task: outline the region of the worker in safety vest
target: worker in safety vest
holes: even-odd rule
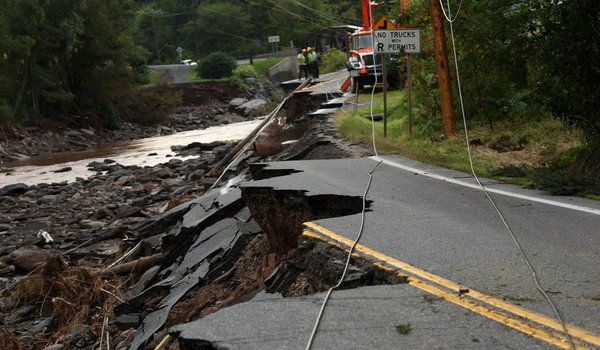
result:
[[[308,67],[309,73],[315,78],[319,78],[319,69],[318,62],[319,58],[317,53],[310,47],[307,48]]]
[[[309,73],[308,74],[307,61],[307,49],[303,49],[298,51],[297,62],[298,62],[299,72],[299,80],[301,80],[303,75],[304,75],[306,79],[308,79]]]

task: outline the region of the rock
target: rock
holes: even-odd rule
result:
[[[60,350],[64,348],[64,345],[62,344],[55,344],[44,348],[43,350]]]
[[[90,128],[91,129],[82,129],[80,130],[81,132],[86,134],[90,136],[95,136],[95,134],[94,130]]]
[[[95,179],[89,182],[88,187],[94,187],[99,186],[105,183],[103,182],[105,181],[103,181],[99,179]]]
[[[22,183],[17,183],[0,188],[0,196],[17,196],[23,194],[27,191],[29,187],[26,185]]]
[[[89,331],[90,329],[90,327],[86,325],[82,324],[77,324],[79,325],[76,325],[69,330],[66,336],[71,338],[75,338]]]
[[[0,224],[0,232],[5,232],[9,230],[10,228],[11,227],[7,224]]]
[[[10,257],[14,266],[18,269],[27,272],[33,271],[39,266],[45,262],[50,255],[47,251],[39,248],[35,246],[24,246],[11,253]]]
[[[234,123],[246,121],[247,120],[243,117],[237,114],[229,113],[225,113],[227,114],[223,114],[215,116],[215,119],[219,120],[225,123]]]
[[[116,163],[116,161],[111,159],[106,159],[102,162],[105,164],[112,164]]]
[[[196,170],[188,175],[188,179],[194,181],[196,181],[201,180],[204,176],[206,172],[203,170]]]
[[[132,328],[136,328],[139,326],[141,319],[141,314],[123,314],[125,315],[120,315],[115,321],[116,326],[121,330],[126,330]]]
[[[168,179],[164,180],[162,184],[163,184],[164,187],[173,187],[182,186],[184,183],[185,182],[181,179],[176,178],[174,179]]]
[[[253,99],[239,106],[238,109],[243,111],[245,115],[250,116],[256,116],[258,113],[259,108],[269,103],[265,100],[261,99]]]
[[[165,179],[173,176],[173,173],[168,169],[163,168],[159,168],[148,173],[140,178],[140,181],[152,181],[160,179]]]
[[[64,167],[64,168],[54,171],[54,173],[63,173],[71,171],[73,169],[70,167]]]
[[[249,101],[245,98],[234,98],[229,102],[229,106],[235,108],[237,108]]]
[[[80,225],[85,228],[93,229],[97,229],[105,226],[105,224],[101,222],[97,221],[89,220],[82,220],[81,222],[80,220]]]
[[[51,324],[53,318],[52,317],[48,317],[43,319],[31,326],[30,331],[33,333],[44,333]]]
[[[37,204],[47,204],[56,202],[59,200],[59,196],[57,195],[47,195],[40,197],[37,202],[39,203]]]

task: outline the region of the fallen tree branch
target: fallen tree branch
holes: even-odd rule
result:
[[[146,270],[155,265],[166,256],[163,252],[158,254],[152,255],[147,257],[143,257],[137,260],[126,263],[121,265],[111,267],[100,271],[100,274],[104,276],[111,275],[126,275],[130,274],[134,272],[140,272]]]

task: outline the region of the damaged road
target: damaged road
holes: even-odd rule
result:
[[[294,93],[262,134],[238,158],[234,143],[193,143],[172,147],[173,159],[153,167],[124,166],[111,160],[89,164],[96,175],[70,183],[4,187],[0,201],[3,212],[10,213],[0,225],[0,235],[12,243],[0,253],[0,348],[5,349],[304,349],[327,290],[336,284],[345,266],[347,253],[360,225],[367,174],[378,161],[367,157],[369,148],[337,138],[330,116],[311,113],[332,97],[346,99],[336,91],[338,75],[332,74],[331,79]],[[400,158],[386,158],[374,174],[373,188],[366,201],[365,233],[350,263],[348,276],[331,298],[314,345],[323,349],[352,348],[459,348],[496,349],[568,347],[544,302],[536,292],[518,255],[479,191],[393,166],[391,162],[409,162]],[[597,216],[503,195],[498,202],[519,228],[524,245],[570,326],[577,344],[594,348],[599,324],[597,265]],[[221,159],[237,159],[213,190]],[[452,178],[464,175],[411,162],[411,166]],[[21,264],[14,253],[20,250],[28,264]],[[570,242],[565,242],[563,232],[574,229]],[[232,105],[243,106],[245,101],[231,101]]]

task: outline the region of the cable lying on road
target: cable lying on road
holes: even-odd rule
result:
[[[358,233],[351,248],[348,253],[345,265],[341,276],[337,284],[329,289],[322,304],[307,344],[305,349],[310,350],[313,344],[321,322],[324,313],[329,300],[334,290],[341,286],[347,274],[352,256],[356,247],[359,243],[364,231],[365,218],[366,214],[366,200],[372,184],[373,174],[382,162],[383,161],[379,161],[368,174],[369,178],[362,199],[362,204],[361,221]],[[377,72],[377,68],[375,63],[374,69],[375,81],[372,87],[370,105],[371,103],[370,113],[372,129],[372,141],[373,151],[375,156],[379,157],[379,156],[376,144],[375,132],[374,107],[373,108],[375,91],[378,83]],[[370,5],[369,8],[369,21],[372,21],[372,13]],[[374,31],[371,31],[372,42],[374,42]],[[375,57],[374,58],[374,62],[376,62]]]

